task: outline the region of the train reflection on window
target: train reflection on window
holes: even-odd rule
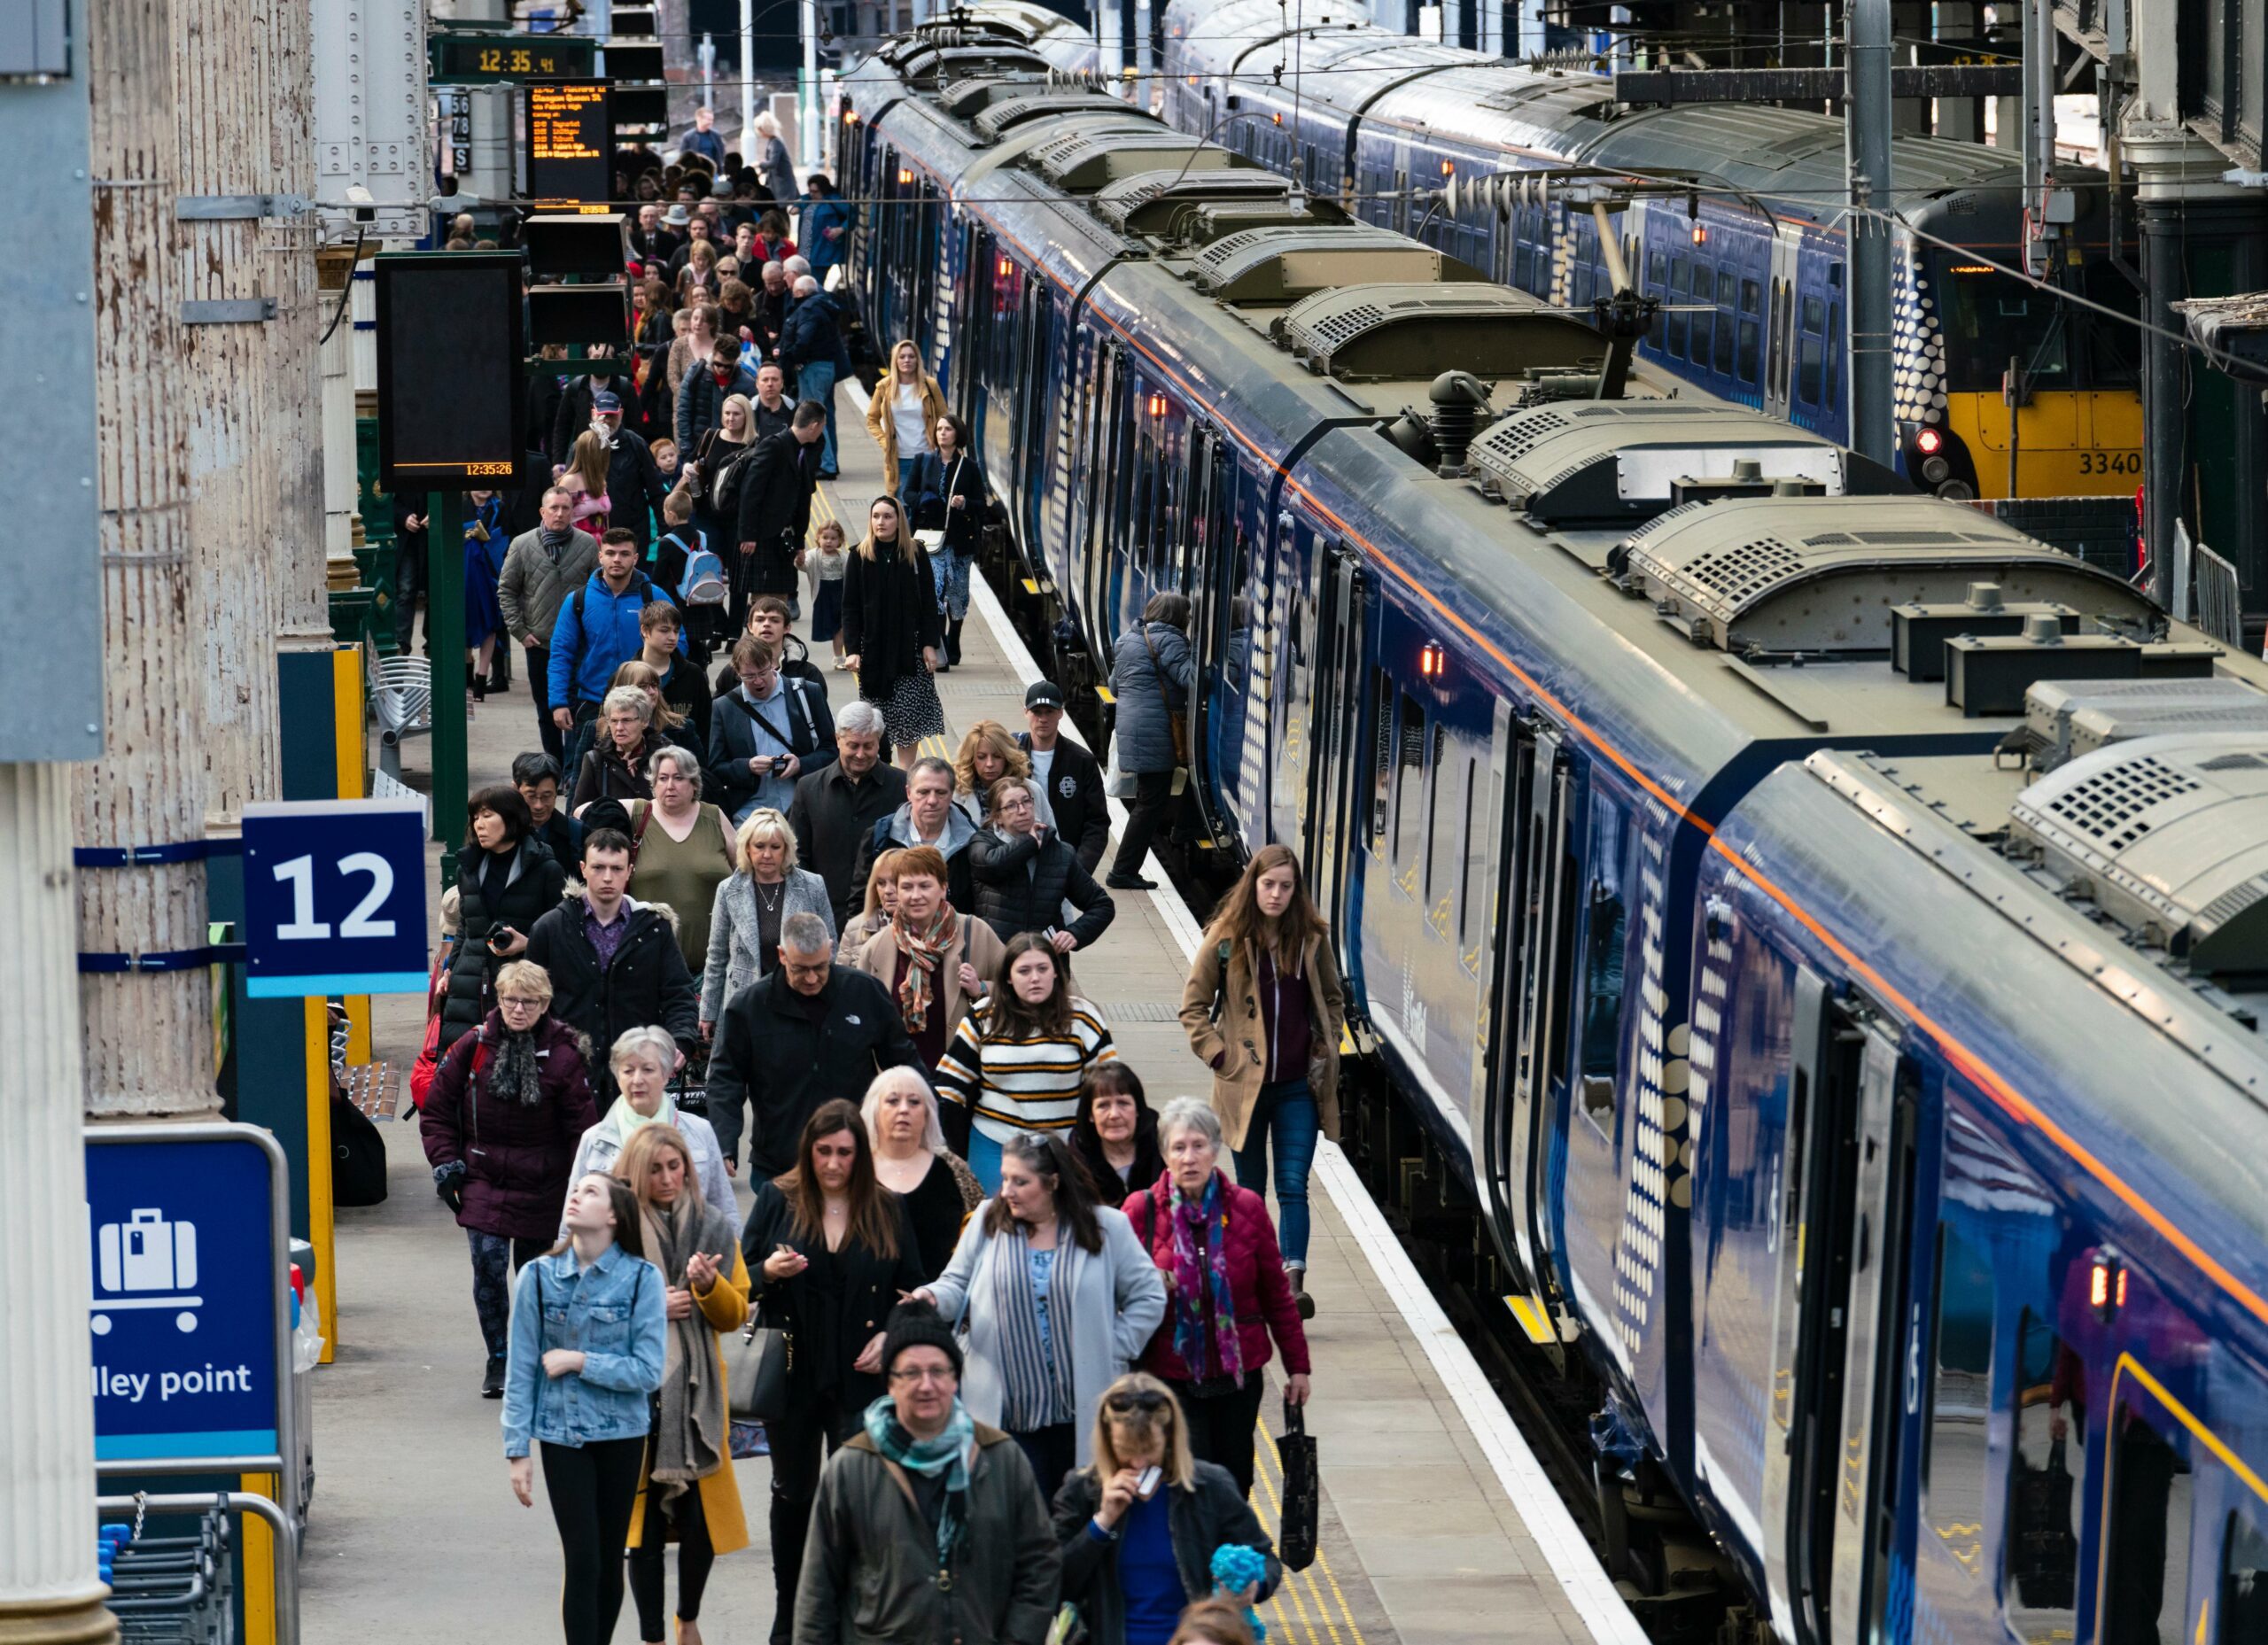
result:
[[[2010,1473],[2005,1548],[2008,1620],[2016,1633],[2023,1640],[2068,1638],[2074,1628],[2079,1530],[2085,1492],[2087,1414],[2084,1367],[2047,1322],[2028,1308],[2020,1316],[2016,1345],[2014,1454]]]
[[[2188,1464],[2141,1414],[2124,1408],[2115,1413],[2110,1517],[2102,1545],[2116,1553],[2105,1559],[2104,1607],[2096,1625],[2101,1645],[2188,1645],[2186,1594],[2190,1550],[2192,1482]]]
[[[1374,788],[1365,843],[1375,852],[1384,856],[1395,767],[1394,754],[1395,732],[1394,715],[1397,695],[1392,677],[1382,669],[1377,672],[1374,694],[1371,769]]]
[[[1395,796],[1395,835],[1392,859],[1398,868],[1409,868],[1414,864],[1424,826],[1423,775],[1425,764],[1425,723],[1423,707],[1412,697],[1401,697]]]
[[[2067,306],[2056,294],[2034,288],[2011,275],[1988,270],[1984,272],[1947,272],[1939,281],[1941,323],[1946,332],[1948,389],[1952,392],[1998,392],[2011,359],[2019,362],[2034,391],[2073,388]]]
[[[1583,1100],[1586,1113],[1612,1136],[1627,927],[1627,892],[1631,844],[1628,813],[1613,800],[1595,792],[1592,802],[1589,881],[1585,936],[1581,1051]]]
[[[2242,1509],[2229,1513],[2225,1523],[2217,1637],[2221,1645],[2253,1645],[2268,1637],[2268,1540]]]
[[[1973,1579],[1983,1576],[1995,1275],[1986,1254],[1971,1243],[1959,1221],[1948,1221],[1938,1231],[1935,1284],[1934,1369],[1921,1466],[1926,1531],[1936,1537],[1956,1568]]]

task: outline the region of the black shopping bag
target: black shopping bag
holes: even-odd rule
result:
[[[1284,1432],[1276,1439],[1283,1484],[1278,1556],[1287,1570],[1305,1570],[1317,1557],[1320,1513],[1320,1481],[1317,1440],[1305,1432],[1302,1410],[1287,1399],[1285,1404]]]
[[[2064,1443],[2052,1442],[2045,1467],[2034,1469],[2018,1454],[2011,1507],[2010,1566],[2022,1603],[2031,1609],[2070,1609],[2074,1602],[2078,1546],[2070,1524],[2074,1481],[2068,1467]]]

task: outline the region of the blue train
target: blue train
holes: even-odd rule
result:
[[[1164,116],[1349,204],[1358,217],[1406,230],[1524,290],[1582,308],[1610,290],[1596,229],[1588,216],[1490,184],[1508,173],[1583,167],[1693,180],[1700,193],[1636,200],[1618,224],[1624,259],[1644,290],[1662,300],[1643,357],[1712,393],[1847,440],[1843,123],[1814,113],[1751,105],[1696,105],[1639,111],[1616,105],[1605,81],[1586,70],[1537,68],[1345,21],[1301,27],[1273,0],[1181,4],[1165,13]],[[1900,465],[1921,486],[1953,497],[2131,495],[2140,480],[2140,360],[2134,328],[2058,301],[1988,266],[2022,264],[2026,214],[2018,157],[1982,145],[1909,136],[1895,143],[1896,395]],[[2136,287],[2110,257],[2107,177],[2074,167],[2057,178],[2077,216],[2059,252],[2070,289],[2129,315],[2137,313]],[[1078,33],[1057,27],[1042,38],[1045,54],[1068,66],[1091,58]],[[2013,415],[2001,390],[2012,361],[2025,385]],[[1455,201],[1433,197],[1455,181]]]
[[[1296,845],[1335,927],[1376,1085],[1348,1109],[1347,1146],[1398,1193],[1479,1217],[1474,1284],[1508,1297],[1536,1381],[1590,1417],[1607,1558],[1661,1635],[1848,1645],[1863,1640],[2223,1643],[2268,1639],[2268,669],[2169,622],[2122,581],[1861,461],[1819,432],[1691,392],[1581,321],[1391,228],[1356,223],[1248,159],[1052,75],[1021,9],[1003,6],[902,36],[848,74],[843,168],[863,207],[850,265],[853,294],[877,336],[920,340],[977,431],[1017,567],[1067,668],[1098,679],[1132,613],[1164,588],[1195,598],[1192,784],[1214,843],[1231,857],[1270,838]]]

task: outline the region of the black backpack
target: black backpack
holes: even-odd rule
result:
[[[643,596],[646,604],[659,601],[675,605],[664,591],[659,591],[642,571],[633,570],[631,588]],[[571,601],[578,631],[584,630],[589,578],[575,590]]]

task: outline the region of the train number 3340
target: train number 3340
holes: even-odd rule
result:
[[[2079,454],[2079,473],[2083,475],[2139,474],[2143,470],[2140,451],[2084,451]]]

